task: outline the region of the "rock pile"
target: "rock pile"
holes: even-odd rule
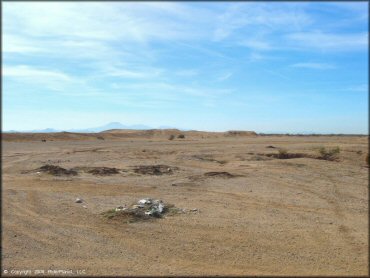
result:
[[[183,213],[184,211],[175,207],[174,205],[164,203],[162,200],[155,199],[149,198],[144,198],[139,200],[135,203],[129,206],[119,206],[115,208],[103,213],[103,215],[109,219],[113,219],[114,218],[126,220],[128,222],[134,222],[142,220],[147,220],[155,218],[162,218],[166,214],[172,214]]]

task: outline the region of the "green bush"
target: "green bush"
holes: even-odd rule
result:
[[[332,161],[337,160],[339,156],[340,150],[340,149],[341,148],[337,147],[330,149],[327,150],[325,147],[321,147],[320,149],[319,147],[319,159],[327,160]]]

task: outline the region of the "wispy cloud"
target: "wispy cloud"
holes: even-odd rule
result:
[[[320,93],[337,91],[337,87],[346,88],[350,91],[366,92],[367,88],[364,70],[368,46],[367,13],[368,3],[362,4],[294,2],[284,3],[238,2],[166,2],[162,3],[150,2],[6,2],[3,6],[3,19],[4,95],[9,105],[24,106],[25,100],[32,95],[32,105],[46,104],[55,110],[62,106],[70,109],[70,103],[74,103],[83,110],[91,105],[110,111],[114,108],[118,111],[131,110],[135,114],[146,113],[151,117],[151,109],[159,114],[168,109],[188,111],[188,107],[200,110],[199,115],[194,111],[194,120],[204,113],[204,106],[221,114],[216,108],[220,107],[227,113],[228,106],[235,108],[231,103],[242,103],[239,97],[252,93],[269,92],[247,105],[248,110],[258,106],[261,114],[266,112],[271,95],[286,100],[287,94],[301,90],[303,86],[313,86]],[[303,74],[299,69],[309,69],[311,74]],[[361,98],[364,94],[343,94]],[[319,70],[326,70],[324,81]],[[300,102],[293,105],[300,108]],[[169,118],[163,114],[162,119]],[[356,86],[350,84],[365,84]]]
[[[107,66],[103,69],[102,73],[105,75],[116,77],[132,79],[148,79],[152,78],[157,77],[163,72],[161,69],[153,67],[137,66],[125,65],[115,66],[111,65],[113,66]]]
[[[315,32],[305,32],[293,33],[286,36],[286,37],[293,45],[301,48],[306,50],[310,49],[319,50],[336,50],[343,51],[366,50],[368,47],[368,33],[354,33],[346,34],[326,33],[319,31]]]
[[[319,63],[308,62],[304,63],[298,63],[290,65],[291,67],[298,68],[314,69],[321,70],[333,69],[336,68],[334,65],[325,63]]]
[[[291,78],[279,72],[279,71],[267,69],[264,69],[264,72],[268,72],[267,73],[278,77],[286,80],[291,80]]]
[[[228,72],[223,74],[218,78],[218,81],[224,81],[230,78],[233,74],[232,72]]]
[[[44,47],[41,47],[19,35],[3,34],[3,49],[2,49],[4,53],[15,53],[22,54],[33,53],[42,52],[46,50]]]
[[[265,40],[251,39],[247,39],[249,40],[245,40],[240,43],[242,45],[252,49],[255,50],[261,51],[266,50],[271,50],[272,48],[271,44],[267,41]]]
[[[70,81],[71,77],[66,74],[59,71],[54,71],[35,68],[26,65],[10,66],[5,65],[3,68],[3,76],[7,77],[16,78],[25,78],[34,80],[36,79],[40,79],[47,78],[56,80],[61,81]]]
[[[37,94],[41,93],[50,92],[65,96],[93,96],[104,95],[104,92],[88,84],[86,79],[73,76],[59,70],[52,70],[45,68],[40,68],[27,65],[18,65],[14,66],[10,65],[4,65],[3,68],[4,84],[6,85],[13,84],[13,87],[19,88],[24,91],[26,87],[28,91],[33,91]],[[34,98],[38,98],[36,94]]]
[[[346,87],[346,91],[361,92],[367,92],[369,91],[369,87],[368,84],[359,84],[361,85],[357,85],[351,86],[347,88]]]
[[[230,36],[239,40],[240,33],[244,31],[249,31],[256,30],[267,33],[277,29],[296,30],[302,25],[306,25],[310,23],[311,19],[304,11],[300,9],[299,5],[288,3],[283,7],[275,3],[238,3],[229,6],[226,10],[218,19],[218,25],[214,32],[214,40],[219,41],[227,39],[230,40]],[[239,34],[235,33],[239,30]]]
[[[183,70],[179,70],[174,73],[178,76],[185,77],[191,77],[195,76],[199,74],[199,70],[195,69],[185,69]]]

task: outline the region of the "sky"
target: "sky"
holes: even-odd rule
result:
[[[24,130],[50,128],[60,129],[87,128],[103,125],[109,122],[120,122],[125,125],[144,124],[155,128],[161,126],[212,131],[249,130],[264,133],[278,132],[289,133],[335,133],[368,134],[368,60],[369,56],[368,33],[368,2],[136,2],[2,2],[2,79],[2,130]]]

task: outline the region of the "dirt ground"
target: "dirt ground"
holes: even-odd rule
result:
[[[32,276],[35,270],[70,270],[76,275],[236,275],[368,275],[368,169],[364,159],[368,151],[368,138],[364,136],[228,136],[210,137],[199,135],[170,140],[166,137],[140,137],[73,138],[43,142],[35,136],[28,140],[16,140],[18,134],[3,141],[2,170],[2,274],[6,270],[9,276],[23,270],[30,270]],[[130,204],[144,197],[157,198],[183,209],[199,209],[193,213],[185,213],[143,222],[127,223],[105,218],[101,213],[121,205]],[[339,161],[315,159],[321,146],[328,148],[340,146]],[[300,153],[308,156],[289,159],[279,159],[270,155],[277,152],[280,147],[291,153]],[[58,166],[68,170],[57,175],[37,170],[44,165]],[[83,198],[83,203],[75,203],[76,198]],[[144,166],[163,165],[155,168]]]

